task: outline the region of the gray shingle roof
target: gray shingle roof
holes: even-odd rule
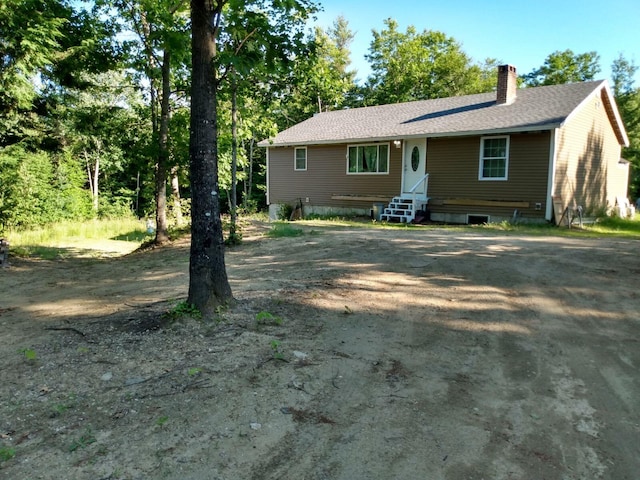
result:
[[[489,93],[341,110],[321,113],[277,134],[274,138],[261,142],[260,146],[280,146],[340,143],[424,136],[449,136],[484,133],[542,130],[559,127],[579,105],[598,90],[606,86],[606,80],[519,89],[515,101],[507,105],[497,105],[495,92]]]

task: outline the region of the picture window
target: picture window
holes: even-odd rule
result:
[[[347,163],[347,174],[389,174],[389,144],[373,144],[371,145],[348,146]]]

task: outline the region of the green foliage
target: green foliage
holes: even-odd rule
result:
[[[347,20],[340,15],[329,29],[325,30],[317,27],[307,41],[307,52],[297,57],[293,66],[285,100],[283,106],[286,111],[287,124],[305,120],[315,113],[343,108],[348,102],[350,93],[356,88],[355,81],[356,71],[348,69],[351,62],[349,46],[355,36],[349,28]]]
[[[293,212],[294,208],[291,204],[287,204],[285,203],[280,205],[277,214],[277,218],[280,220],[287,221],[290,219]]]
[[[276,223],[265,235],[271,238],[296,237],[304,234],[304,230],[292,226],[287,223]]]
[[[60,41],[64,35],[63,27],[69,16],[69,11],[60,7],[60,2],[31,0],[4,0],[0,7],[0,146],[6,146],[22,139],[26,134],[31,119],[26,115],[27,119],[21,117],[30,110],[37,94],[31,79],[54,61],[56,53],[61,50]]]
[[[0,224],[4,227],[30,227],[58,221],[69,218],[84,219],[90,210],[88,197],[82,193],[77,173],[66,157],[61,157],[59,162],[54,163],[52,157],[45,152],[29,152],[21,145],[0,149]]]
[[[130,216],[125,218],[104,220],[95,220],[80,222],[73,222],[69,221],[54,223],[42,228],[24,229],[8,229],[3,233],[10,241],[13,255],[25,257],[37,257],[47,259],[54,259],[60,257],[66,250],[72,246],[78,249],[91,250],[95,244],[95,240],[117,240],[123,242],[129,242],[133,245],[123,245],[123,250],[128,252],[134,250],[146,238],[146,234],[143,223]]]
[[[371,65],[372,73],[367,82],[364,103],[370,105],[395,103],[408,101],[446,97],[488,91],[495,86],[483,81],[484,72],[481,67],[472,65],[471,60],[455,39],[439,31],[427,30],[418,33],[414,26],[409,26],[405,33],[400,32],[396,21],[388,17],[384,23],[386,28],[379,32],[374,30],[373,37],[367,57]]]
[[[606,236],[619,237],[640,238],[640,215],[637,213],[635,219],[622,219],[618,217],[604,215],[598,218],[596,222],[592,224],[585,224],[582,229],[577,228],[577,224],[574,224],[574,228],[558,227],[551,223],[523,223],[515,224],[508,222],[492,223],[475,226],[457,226],[448,228],[463,229],[465,230],[470,228],[475,229],[515,233],[525,235],[542,235],[575,236],[583,237],[587,236],[600,237]]]
[[[285,360],[284,354],[280,351],[280,342],[277,340],[272,340],[270,343],[271,348],[272,352],[273,358],[277,360]]]
[[[242,242],[242,233],[238,231],[233,231],[235,232],[230,233],[225,240],[225,245],[230,246],[236,246],[241,244]]]
[[[40,119],[40,115],[47,115],[51,102],[62,89],[72,85],[80,86],[84,83],[78,80],[81,73],[89,71],[103,71],[113,66],[119,53],[112,43],[113,33],[117,23],[94,15],[69,1],[47,0],[4,0],[0,5],[0,147],[14,144],[27,140],[36,144],[42,141],[43,134],[50,125],[47,119]],[[32,80],[39,77],[39,85]]]
[[[605,217],[601,219],[595,224],[587,226],[588,231],[618,236],[633,237],[640,237],[640,214],[636,213],[635,219],[624,219],[617,217]]]
[[[1,447],[0,450],[0,464],[9,460],[15,457],[16,453],[15,449],[10,447]]]
[[[530,86],[553,85],[594,80],[601,69],[599,65],[599,55],[594,51],[579,54],[575,54],[572,50],[568,49],[563,51],[556,51],[549,55],[542,66],[523,76],[525,83]]]
[[[629,147],[623,148],[622,157],[631,163],[629,193],[633,200],[640,198],[640,89],[635,87],[634,76],[638,70],[637,66],[620,55],[612,64],[613,88],[617,104],[629,138]]]
[[[20,354],[23,355],[26,360],[30,362],[35,362],[37,359],[37,354],[35,350],[30,348],[21,348],[19,351]]]
[[[244,202],[238,209],[238,215],[245,216],[250,216],[258,214],[260,212],[259,203],[257,199],[247,199],[245,198]]]
[[[162,427],[168,422],[169,418],[168,416],[164,415],[160,417],[155,422],[157,426]]]
[[[68,452],[73,452],[80,449],[83,449],[97,441],[96,437],[93,434],[90,429],[87,429],[85,433],[71,443],[68,448]]]
[[[634,84],[634,77],[639,68],[632,62],[628,60],[620,53],[619,56],[612,62],[612,77],[613,83],[612,87],[616,99],[635,92]]]
[[[256,323],[259,325],[275,325],[279,326],[282,325],[283,320],[281,317],[273,315],[273,314],[267,311],[260,311],[256,316]]]
[[[64,150],[53,159],[54,171],[54,187],[57,193],[55,201],[55,208],[62,220],[79,220],[92,218],[94,214],[91,205],[91,198],[90,194],[85,187],[86,179],[86,171],[73,155],[70,150]],[[126,217],[124,214],[118,218]]]
[[[113,196],[109,195],[99,203],[98,218],[107,220],[131,217],[133,213],[131,206],[131,198],[129,197]]]
[[[64,402],[56,403],[52,408],[51,417],[56,417],[63,414],[68,410],[75,408],[77,404],[77,396],[74,394],[70,394]]]
[[[191,304],[186,301],[181,301],[173,307],[172,311],[169,311],[167,315],[172,319],[177,319],[186,316],[198,319],[202,319],[202,313],[198,310],[196,306]]]

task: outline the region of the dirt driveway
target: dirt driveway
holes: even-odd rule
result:
[[[637,479],[640,471],[640,265],[638,240],[508,236],[479,230],[417,229],[376,230],[307,226],[302,237],[275,239],[246,235],[245,244],[227,252],[228,271],[238,305],[208,326],[186,318],[169,325],[165,313],[187,296],[188,243],[108,260],[69,259],[59,262],[14,260],[11,267],[0,270],[0,479],[358,480],[465,479]]]

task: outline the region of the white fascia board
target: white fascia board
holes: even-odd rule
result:
[[[545,219],[552,222],[554,218],[553,213],[553,201],[556,169],[557,159],[557,145],[559,129],[551,130],[551,135],[549,151],[548,176],[547,191],[547,196],[545,214]]]

